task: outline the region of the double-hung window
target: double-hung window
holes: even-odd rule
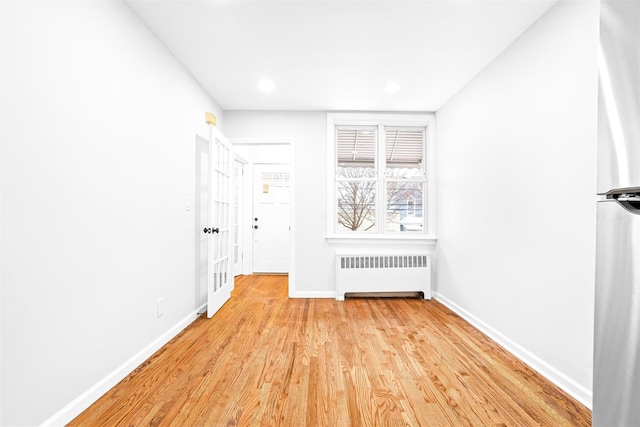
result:
[[[329,202],[329,234],[346,235],[391,235],[426,234],[430,232],[430,165],[429,146],[432,133],[430,127],[433,121],[433,115],[351,114],[328,114],[329,172],[330,179]]]

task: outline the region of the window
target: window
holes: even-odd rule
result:
[[[429,232],[428,207],[429,180],[428,153],[429,126],[434,118],[430,115],[370,115],[328,114],[328,125],[330,197],[329,234],[375,235],[396,234],[424,234]]]

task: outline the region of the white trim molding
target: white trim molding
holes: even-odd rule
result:
[[[335,291],[292,291],[290,290],[289,294],[289,298],[312,299],[317,299],[322,298],[329,299],[335,299]]]
[[[438,237],[427,234],[412,234],[406,233],[404,234],[388,234],[384,235],[378,234],[354,235],[346,234],[335,234],[327,235],[326,239],[329,244],[347,245],[356,244],[362,244],[366,245],[375,244],[412,245],[426,246],[425,245],[435,246]]]

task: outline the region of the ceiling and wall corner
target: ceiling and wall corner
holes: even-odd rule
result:
[[[435,111],[554,5],[558,0],[472,0],[464,1],[414,0],[340,1],[314,0],[288,1],[215,0],[205,1],[177,0],[125,0],[129,6],[192,74],[224,110],[335,110],[392,111]],[[268,93],[258,92],[257,85],[267,77],[275,87]],[[384,88],[393,83],[395,92],[389,94]]]

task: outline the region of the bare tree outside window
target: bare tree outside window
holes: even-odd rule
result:
[[[347,180],[338,182],[338,224],[348,230],[357,231],[355,230],[367,231],[376,226],[375,216],[376,181],[366,180],[370,175],[367,169],[356,167],[338,167],[338,176]]]

